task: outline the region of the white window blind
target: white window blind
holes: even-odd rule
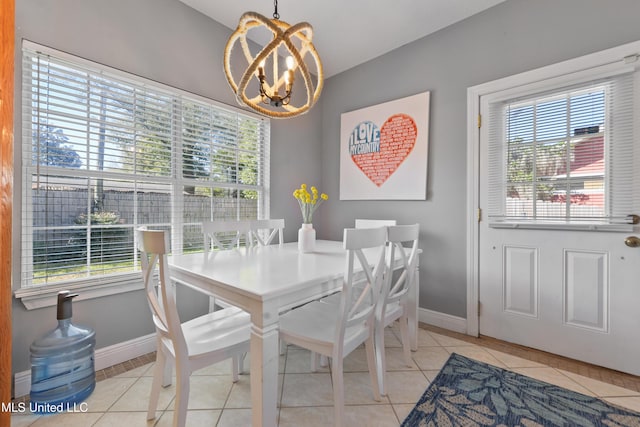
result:
[[[517,222],[536,221],[566,223],[620,224],[628,222],[628,216],[638,204],[637,190],[633,189],[634,163],[633,124],[634,104],[634,77],[631,72],[619,75],[512,99],[504,100],[490,104],[489,143],[489,218],[494,221]]]
[[[135,229],[141,226],[170,230],[173,253],[202,250],[203,240],[200,225],[202,221],[216,219],[255,219],[268,217],[269,183],[269,120],[154,82],[37,45],[25,41],[23,46],[22,211],[22,288],[73,282],[96,283],[130,277],[138,268]]]

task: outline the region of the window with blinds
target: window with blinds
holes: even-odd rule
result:
[[[633,125],[633,74],[628,73],[514,99],[495,102],[490,105],[489,156],[489,217],[495,222],[518,222],[537,221],[576,224],[580,223],[607,224],[626,223],[634,202],[632,183],[634,170]]]
[[[141,226],[170,230],[173,253],[203,250],[202,221],[218,219],[256,219],[269,216],[269,120],[154,82],[37,45],[25,41],[23,46],[22,213],[22,288],[73,282],[101,283],[131,279],[138,268],[135,229]]]

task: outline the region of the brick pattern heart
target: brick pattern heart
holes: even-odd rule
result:
[[[357,166],[376,186],[381,187],[390,176],[396,171],[411,152],[415,145],[417,137],[417,127],[413,118],[405,114],[396,114],[389,117],[383,125],[380,131],[380,139],[379,150],[360,154],[352,154],[352,160]]]

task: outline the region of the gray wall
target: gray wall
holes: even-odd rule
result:
[[[640,0],[509,0],[484,12],[329,79],[322,94],[323,106],[322,190],[334,196],[317,217],[323,226],[322,238],[341,239],[341,227],[352,226],[354,218],[395,218],[401,223],[421,223],[421,232],[420,307],[466,318],[466,217],[475,213],[466,211],[466,89],[471,86],[640,39]],[[426,201],[338,201],[339,187],[339,145],[341,113],[422,92],[431,91],[430,134],[428,168],[428,193]]]
[[[271,147],[271,216],[286,218],[285,241],[295,240],[301,217],[291,193],[300,183],[315,184],[332,198],[316,213],[315,220],[319,238],[342,239],[341,228],[353,225],[353,218],[397,218],[400,223],[421,223],[421,307],[457,316],[465,317],[466,295],[466,87],[640,39],[640,3],[636,0],[509,0],[501,5],[327,80],[319,103],[304,117],[272,122]],[[24,38],[227,103],[236,104],[222,72],[221,58],[229,30],[174,0],[17,0],[16,5],[16,76],[20,77],[20,40]],[[428,197],[427,201],[371,202],[339,201],[339,151],[340,113],[425,91],[431,90],[431,121],[428,172]],[[98,349],[153,332],[143,292],[132,293],[79,302],[74,305],[74,321],[96,328]],[[26,311],[18,300],[13,303],[13,372],[29,369],[29,343],[55,325],[54,308]],[[20,116],[16,117],[16,171],[14,232],[14,254],[20,254]],[[185,318],[203,311],[205,303],[186,291],[180,307]],[[13,257],[14,287],[18,285],[20,274],[19,257]],[[21,112],[19,77],[16,83],[16,112]]]
[[[222,63],[223,49],[232,31],[175,0],[16,0],[16,40],[15,149],[14,254],[20,254],[20,175],[21,131],[20,110],[21,42],[23,38],[232,105],[237,104],[224,76]],[[321,108],[317,105],[308,115],[284,121],[273,120],[271,128],[271,182],[272,194],[271,217],[286,218],[285,240],[295,240],[300,217],[299,208],[290,193],[304,180],[319,184],[321,176],[319,160],[321,156],[320,126]],[[154,332],[144,292],[138,291],[74,303],[74,319],[76,323],[93,327],[96,331],[97,349]],[[13,300],[13,371],[18,372],[29,369],[29,346],[37,338],[56,325],[55,307],[27,311],[19,300]],[[193,292],[186,290],[179,293],[181,315],[186,319],[205,312],[208,300],[200,298]],[[20,286],[20,256],[14,256],[13,263],[14,290]]]

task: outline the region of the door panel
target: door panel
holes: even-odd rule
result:
[[[603,252],[570,250],[564,249],[564,269],[565,273],[564,282],[564,318],[566,324],[602,332],[608,332],[609,307],[608,302],[609,289],[608,260],[608,253]]]
[[[502,264],[504,265],[503,286],[504,303],[503,307],[504,311],[516,314],[526,315],[536,317],[537,315],[537,306],[538,284],[537,274],[538,268],[538,252],[536,248],[531,248],[511,246],[504,246],[504,254]]]

